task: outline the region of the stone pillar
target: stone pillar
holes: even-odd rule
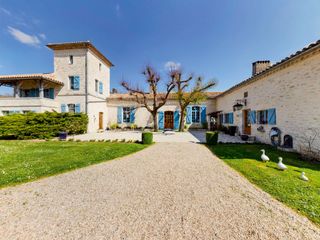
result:
[[[43,80],[40,80],[39,83],[39,96],[40,98],[44,98],[44,91],[43,84]]]

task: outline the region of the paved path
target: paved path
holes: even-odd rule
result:
[[[320,239],[320,230],[303,217],[295,213],[252,185],[246,180],[218,159],[203,145],[191,143],[158,143],[142,151],[118,160],[111,161],[71,172],[10,188],[0,190],[0,239],[119,239],[258,239]]]

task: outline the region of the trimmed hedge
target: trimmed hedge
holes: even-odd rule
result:
[[[216,145],[218,142],[218,138],[219,132],[215,132],[217,131],[213,132],[206,132],[206,143],[209,145]]]
[[[0,117],[0,139],[46,139],[58,136],[59,132],[66,132],[69,134],[81,134],[87,131],[88,118],[86,114],[82,113],[72,114],[74,113],[59,113],[55,112],[35,113],[30,112],[26,114],[16,114],[5,116]]]
[[[153,133],[149,132],[142,132],[142,143],[145,144],[152,144],[153,142]]]

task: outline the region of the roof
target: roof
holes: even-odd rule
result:
[[[49,48],[53,50],[57,50],[74,49],[89,49],[95,54],[109,66],[111,67],[114,66],[111,61],[104,56],[90,41],[81,41],[79,42],[73,42],[55,43],[50,43],[46,45]]]
[[[320,49],[320,40],[316,41],[317,42],[312,43],[300,50],[283,59],[257,74],[233,86],[216,97],[224,96],[224,95],[233,91],[243,86],[260,79],[265,76],[276,70],[279,70],[283,68],[287,63],[291,62],[300,57],[316,50]]]
[[[135,100],[135,96],[131,95],[128,93],[117,93],[115,94],[110,94],[110,96],[106,99],[115,100]],[[206,92],[207,98],[211,99],[214,98],[220,94],[222,93],[220,92]],[[176,97],[174,93],[170,93],[168,99],[169,100],[176,100]],[[153,95],[151,94],[147,94],[147,98],[150,99],[154,98],[153,97]],[[165,96],[165,93],[158,93],[158,97],[162,97]]]
[[[44,80],[64,86],[63,85],[65,84],[63,82],[56,80],[53,74],[53,73],[42,73],[38,74],[25,74],[7,75],[0,75],[0,83],[7,82],[15,81],[20,80]]]

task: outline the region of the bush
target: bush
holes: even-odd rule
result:
[[[112,124],[111,123],[110,129],[113,130],[117,129],[118,128],[118,124],[116,123]]]
[[[216,132],[206,132],[206,143],[209,145],[216,145],[218,142],[218,134],[220,133]]]
[[[137,129],[137,125],[135,124],[131,124],[130,126],[131,130],[133,130]]]
[[[142,135],[142,143],[145,144],[152,144],[153,142],[153,133],[149,132],[143,132]]]
[[[5,116],[0,117],[0,138],[5,139],[11,138],[18,139],[49,139],[53,137],[57,137],[59,134],[59,132],[66,132],[70,135],[75,134],[81,134],[85,133],[87,129],[88,119],[87,115],[82,113],[77,114],[69,113],[59,113],[55,112],[35,113],[31,112],[26,114],[17,114]]]

